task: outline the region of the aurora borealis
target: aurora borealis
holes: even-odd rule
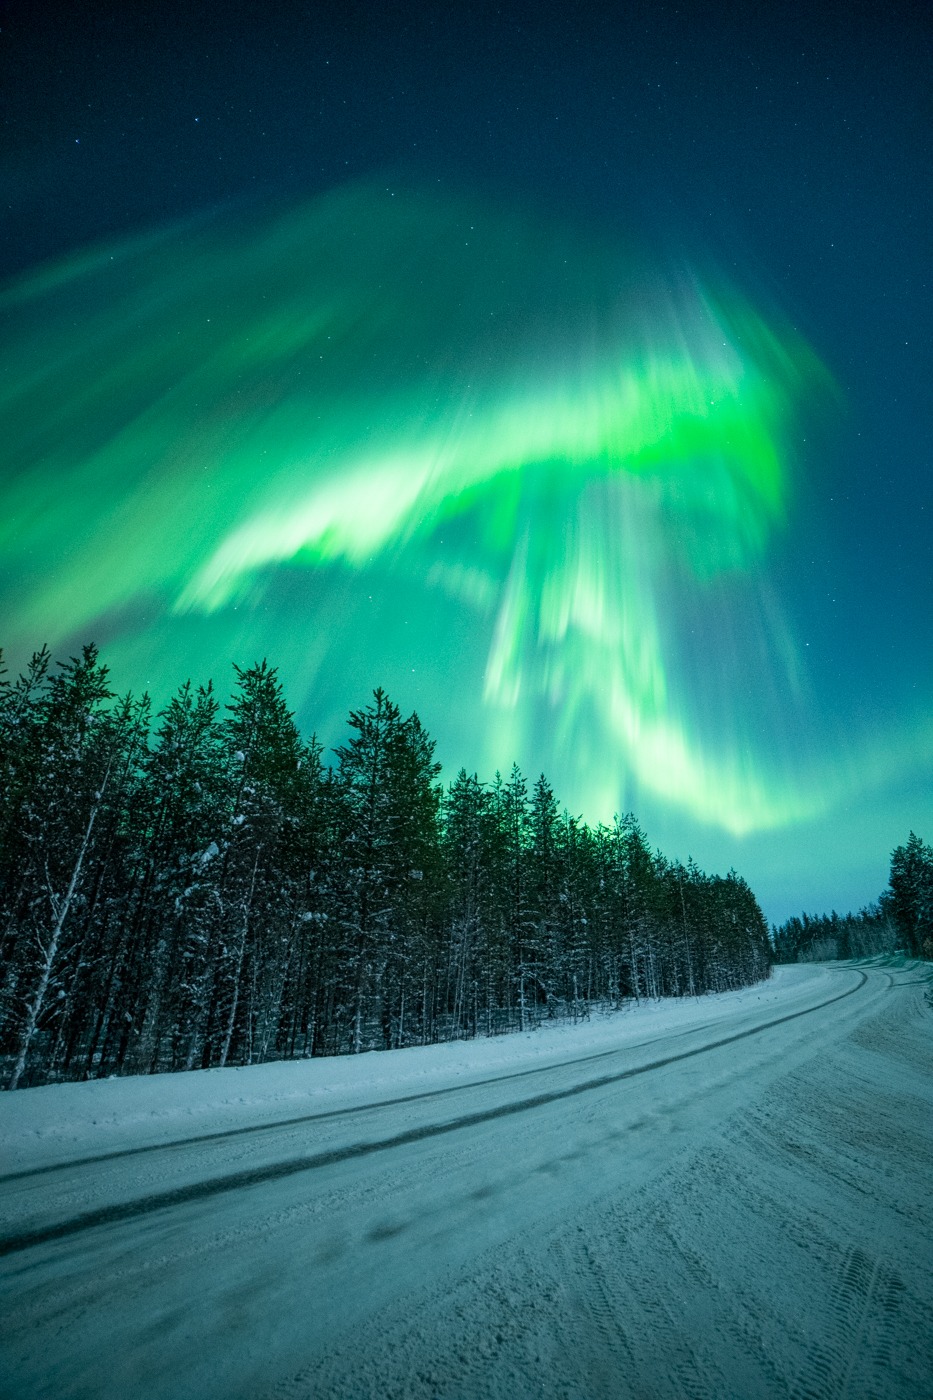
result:
[[[384,159],[367,172],[254,194],[232,185],[224,205],[192,198],[126,230],[105,226],[13,271],[0,291],[0,508],[0,590],[5,650],[14,666],[44,640],[59,654],[96,639],[119,685],[149,689],[158,703],[187,676],[224,683],[231,663],[265,655],[279,666],[302,725],[337,743],[344,716],[378,683],[424,718],[449,776],[461,763],[487,777],[517,760],[530,776],[543,769],[566,804],[595,822],[632,807],[673,854],[736,867],[773,891],[796,850],[812,875],[839,851],[849,879],[871,843],[856,809],[883,799],[889,824],[920,822],[930,800],[898,797],[931,772],[933,728],[922,692],[892,713],[858,697],[858,679],[815,666],[799,590],[823,530],[812,504],[824,489],[812,444],[850,443],[853,395],[847,368],[752,266],[714,255],[683,219],[674,237],[658,240],[636,210],[591,216],[528,190],[490,190],[467,169],[388,176]],[[850,902],[872,895],[860,874]]]
[[[812,353],[773,331],[734,294],[718,300],[685,271],[667,280],[621,254],[457,205],[363,187],[263,220],[221,221],[86,258],[12,290],[5,310],[45,329],[31,358],[9,346],[23,373],[8,400],[6,438],[21,447],[15,486],[5,503],[5,558],[21,554],[20,591],[31,559],[45,561],[20,609],[22,635],[64,639],[113,630],[110,617],[147,599],[162,618],[220,619],[234,607],[249,615],[241,645],[271,652],[290,671],[310,643],[320,619],[313,601],[299,601],[271,628],[262,604],[277,570],[308,572],[337,594],[378,587],[382,600],[365,621],[351,604],[340,627],[328,618],[328,658],[356,653],[351,675],[357,691],[379,667],[377,633],[409,624],[427,712],[442,720],[450,684],[476,716],[475,763],[488,769],[515,752],[555,773],[592,817],[611,818],[633,785],[736,833],[786,822],[814,799],[767,782],[759,756],[740,767],[724,752],[709,751],[671,682],[683,594],[715,610],[724,579],[754,589],[773,532],[784,526],[790,485],[782,435],[797,404],[822,377]],[[471,656],[436,667],[435,594],[473,643]],[[309,670],[301,704],[313,714],[316,674]],[[164,620],[146,662],[152,670],[165,643]],[[561,750],[593,757],[564,765]]]

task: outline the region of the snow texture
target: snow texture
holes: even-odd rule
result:
[[[351,1057],[37,1088],[0,1097],[0,1239],[3,1327],[0,1394],[28,1397],[322,1397],[660,1397],[912,1397],[933,1395],[933,1016],[929,964],[892,961],[778,968],[772,981],[734,993],[637,1007],[524,1035]]]

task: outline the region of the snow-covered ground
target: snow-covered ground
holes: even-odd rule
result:
[[[933,1396],[933,1011],[924,1000],[932,968],[877,960],[873,964],[780,968],[770,982],[734,994],[639,1007],[517,1036],[354,1057],[42,1088],[0,1096],[1,1394],[19,1397],[426,1397]]]
[[[804,1006],[838,989],[829,972],[796,966],[780,970],[775,979],[741,991],[680,1001],[644,1002],[610,1014],[594,1013],[589,1020],[549,1022],[530,1032],[383,1053],[286,1062],[192,1073],[119,1078],[47,1087],[0,1097],[0,1137],[4,1144],[4,1171],[38,1166],[91,1153],[103,1153],[240,1127],[245,1123],[270,1123],[304,1114],[317,1114],[390,1098],[452,1088],[480,1080],[634,1045],[639,1041],[732,1019],[743,1011],[786,1004],[791,988],[803,990]]]

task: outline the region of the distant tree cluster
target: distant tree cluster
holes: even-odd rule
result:
[[[750,889],[739,876],[713,877],[653,853],[633,816],[594,830],[561,810],[543,775],[530,792],[518,768],[486,785],[463,770],[444,791],[432,742],[415,713],[404,718],[381,690],[349,719],[349,737],[328,766],[317,741],[301,739],[275,673],[265,662],[237,673],[232,701],[222,710],[212,688],[184,685],[153,724],[148,699],[115,698],[94,646],[54,669],[44,649],[18,680],[0,684],[0,1062],[7,1087],[115,1074],[179,1070],[402,1046],[532,1027],[548,1016],[586,1016],[593,1005],[738,988],[770,974],[770,948],[765,921]]]
[[[835,911],[827,915],[810,915],[806,913],[791,918],[772,932],[775,963],[811,962],[864,957],[895,951],[900,945],[900,939],[886,900],[882,900],[855,913],[840,915]]]
[[[903,950],[912,956],[933,959],[933,849],[911,831],[906,844],[896,847],[891,857],[889,885],[876,902],[857,913],[794,917],[773,931],[774,960],[778,963],[805,962],[863,957]]]

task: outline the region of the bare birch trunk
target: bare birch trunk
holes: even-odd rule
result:
[[[243,920],[234,981],[234,991],[220,1056],[219,1067],[224,1068],[228,1056],[239,1002],[240,984],[245,953],[250,914],[254,896],[260,850],[257,849],[249,894],[243,913]]]
[[[88,822],[64,898],[60,902],[49,885],[48,890],[55,921],[49,942],[43,950],[44,955],[39,983],[29,1006],[18,1049],[17,1057],[8,1087],[11,1092],[17,1088],[25,1068],[28,1052],[46,996],[65,922],[71,907],[78,885],[84,861],[109,773],[109,768],[100,792],[90,813]]]

